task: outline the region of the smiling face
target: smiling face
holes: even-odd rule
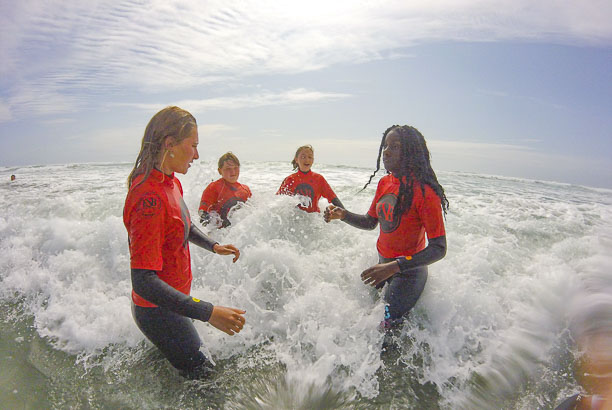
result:
[[[386,170],[390,172],[396,176],[396,177],[400,174],[402,161],[402,147],[401,136],[394,130],[386,134],[385,141],[383,151],[383,162]]]
[[[194,127],[187,137],[179,142],[169,147],[169,151],[164,161],[162,171],[167,174],[174,172],[186,174],[193,160],[200,158],[199,157],[197,147],[199,142],[197,128]],[[174,138],[170,137],[170,141]]]
[[[309,172],[314,162],[314,155],[313,151],[307,148],[302,148],[297,154],[294,161],[298,164],[299,170],[305,173]]]
[[[221,168],[217,169],[219,173],[225,181],[232,184],[237,182],[239,177],[240,171],[240,166],[232,160],[226,160]]]

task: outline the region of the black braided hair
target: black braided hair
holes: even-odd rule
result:
[[[380,162],[385,142],[386,136],[392,131],[396,131],[401,138],[402,160],[401,169],[399,178],[400,184],[398,199],[394,211],[393,218],[401,216],[405,210],[410,209],[413,197],[413,187],[415,182],[419,184],[423,195],[425,195],[425,189],[424,184],[429,185],[440,199],[443,212],[445,216],[449,207],[449,203],[445,195],[443,187],[439,183],[430,162],[430,154],[423,136],[416,128],[406,125],[402,126],[398,125],[394,125],[385,130],[379,149],[377,160],[376,169],[362,189],[365,189],[375,175],[380,169]]]

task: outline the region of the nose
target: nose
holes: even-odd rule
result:
[[[196,147],[194,153],[194,158],[192,159],[196,160],[199,159],[199,155],[198,150]]]

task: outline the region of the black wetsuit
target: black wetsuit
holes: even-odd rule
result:
[[[403,257],[397,258],[385,258],[379,255],[379,263],[389,262],[397,260],[401,270],[376,287],[380,288],[388,283],[383,299],[388,303],[389,312],[391,320],[401,320],[415,305],[424,289],[427,280],[428,272],[427,266],[443,258],[446,253],[446,236],[440,236],[429,240],[428,247],[413,255],[410,261]],[[361,229],[372,230],[378,225],[378,219],[368,215],[359,215],[346,211],[346,215],[343,221],[350,225]]]
[[[132,304],[132,313],[138,327],[145,335],[185,377],[196,378],[207,374],[209,370],[208,361],[200,349],[202,343],[193,323],[193,319],[208,321],[213,309],[213,305],[207,302],[200,301],[175,289],[160,279],[155,271],[143,269],[131,269],[131,276],[133,289],[137,294],[159,307],[143,307]],[[191,224],[188,241],[212,252],[216,243],[201,232],[196,226]]]

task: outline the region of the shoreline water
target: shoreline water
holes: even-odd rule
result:
[[[215,239],[238,244],[243,254],[238,264],[192,248],[194,279],[192,295],[221,304],[246,307],[247,328],[231,339],[201,322],[195,325],[218,366],[218,377],[200,383],[182,380],[136,329],[129,312],[129,279],[126,234],[120,218],[130,163],[30,167],[28,177],[0,185],[1,205],[7,211],[0,218],[0,364],[3,369],[0,402],[47,407],[125,407],[239,408],[257,393],[270,403],[326,403],[333,408],[381,408],[424,405],[430,408],[456,408],[465,403],[477,408],[485,402],[513,408],[547,408],[578,389],[570,360],[576,352],[568,332],[569,300],[577,299],[578,291],[597,277],[610,278],[612,199],[608,191],[577,186],[454,173],[438,173],[452,204],[447,221],[449,250],[446,258],[431,266],[427,288],[399,337],[400,349],[389,358],[379,357],[383,338],[376,330],[382,306],[378,293],[361,285],[358,274],[376,261],[376,231],[359,231],[341,223],[325,224],[319,216],[297,212],[291,198],[274,196],[282,178],[291,172],[287,163],[243,163],[241,181],[250,186],[255,196],[234,215],[231,229],[210,232]],[[315,171],[323,174],[349,209],[360,213],[368,209],[377,181],[359,193],[372,171],[368,169],[315,164]],[[217,176],[215,163],[203,161],[181,177],[187,205],[195,216],[202,188]]]

